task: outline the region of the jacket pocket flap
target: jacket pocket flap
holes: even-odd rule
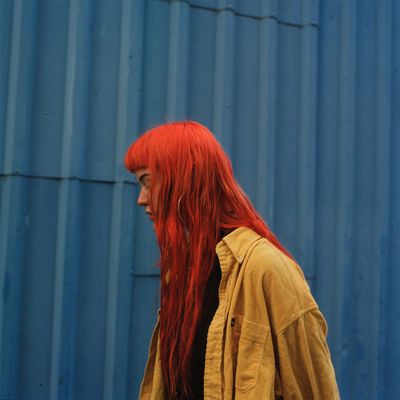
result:
[[[255,323],[244,319],[243,321],[241,333],[241,338],[249,340],[258,343],[264,343],[268,332],[269,330],[267,326]]]

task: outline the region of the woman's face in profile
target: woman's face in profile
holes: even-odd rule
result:
[[[154,221],[151,208],[150,207],[150,201],[151,179],[151,174],[149,168],[145,167],[137,170],[134,173],[135,176],[140,188],[140,191],[137,200],[137,204],[141,206],[145,207],[145,213],[148,214],[151,220]],[[152,195],[154,196],[154,192]]]

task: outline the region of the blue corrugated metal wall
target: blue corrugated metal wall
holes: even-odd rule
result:
[[[150,224],[135,206],[136,188],[121,164],[125,147],[144,129],[167,120],[191,118],[210,126],[231,156],[238,179],[270,225],[299,260],[330,326],[329,339],[343,399],[400,398],[399,367],[400,301],[397,295],[400,255],[400,51],[400,2],[393,0],[375,1],[297,0],[3,0],[0,6],[0,399],[136,399],[158,301],[157,248]]]

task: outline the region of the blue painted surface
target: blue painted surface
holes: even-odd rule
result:
[[[400,5],[398,1],[234,0],[99,0],[5,0],[0,5],[0,399],[136,399],[158,304],[157,246],[151,224],[135,204],[137,189],[122,164],[125,148],[143,130],[168,120],[190,118],[206,124],[216,135],[232,159],[237,178],[268,223],[298,259],[329,324],[329,340],[342,395],[345,400],[400,398],[400,352],[398,348],[400,304],[397,294],[400,257],[400,53]]]

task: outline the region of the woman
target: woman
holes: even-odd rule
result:
[[[186,121],[170,123],[153,128],[135,141],[126,152],[125,162],[127,169],[134,173],[141,187],[137,203],[142,206],[153,222],[160,250],[161,292],[161,306],[158,320],[152,339],[140,395],[140,399],[248,399],[339,399],[334,372],[326,339],[326,323],[313,298],[299,266],[279,242],[256,211],[234,178],[230,161],[219,144],[207,128],[196,122]]]

